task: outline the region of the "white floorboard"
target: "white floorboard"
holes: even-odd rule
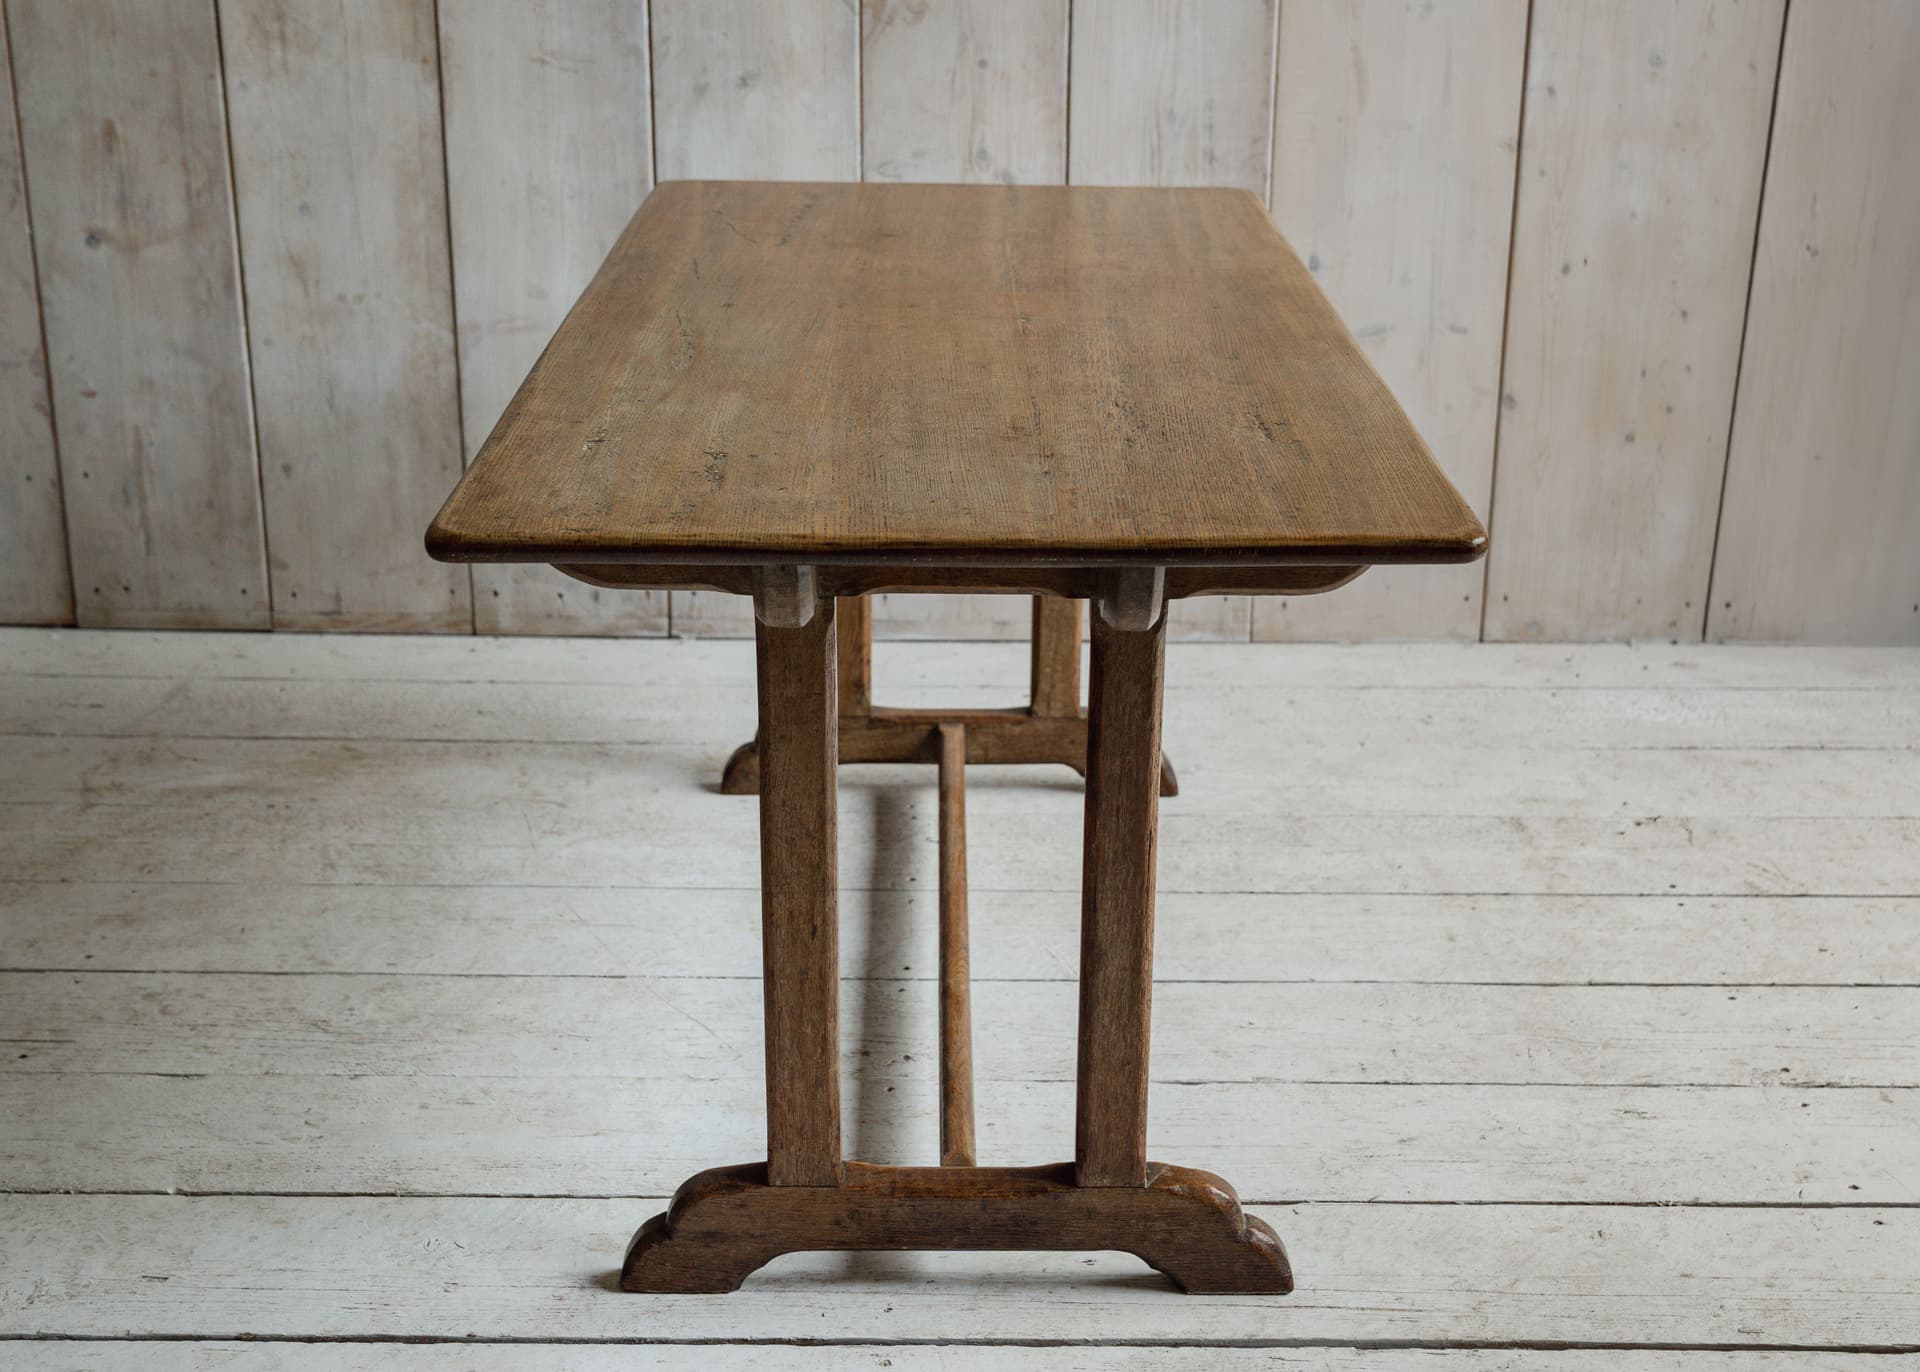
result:
[[[1157,1154],[1226,1175],[1248,1201],[1851,1205],[1908,1206],[1920,1192],[1920,1090],[1764,1088],[1161,1083],[1152,1088],[1150,1132]],[[0,1075],[0,1117],[14,1121],[0,1144],[0,1170],[14,1190],[275,1193],[667,1196],[687,1176],[720,1160],[744,1162],[763,1153],[757,1079],[687,1083],[667,1079],[111,1074],[85,1080],[52,1073]],[[978,1081],[980,1159],[990,1164],[1069,1158],[1073,1150],[1070,1082]],[[874,1162],[937,1160],[936,1087],[930,1072],[915,1079],[851,1083],[848,1149]]]
[[[1348,1368],[1449,1372],[1764,1372],[1918,1365],[1920,1217],[1920,651],[1672,646],[1176,646],[1170,654],[1167,737],[1185,792],[1164,806],[1150,1137],[1154,1155],[1222,1172],[1281,1229],[1301,1279],[1292,1298],[1183,1299],[1123,1255],[795,1255],[729,1298],[633,1298],[606,1289],[625,1236],[687,1172],[760,1152],[755,806],[713,790],[724,752],[752,728],[750,644],[0,631],[0,1367],[75,1369],[710,1368]],[[981,1153],[999,1163],[1070,1157],[1080,790],[1065,769],[976,769],[969,785]],[[851,768],[843,786],[843,1004],[849,1151],[879,1161],[926,1161],[934,1146],[933,795],[918,769]],[[1014,644],[882,644],[881,698],[1010,704],[1026,675]]]
[[[1818,1348],[1914,1345],[1920,1302],[1910,1259],[1920,1238],[1920,1212],[1889,1209],[1330,1204],[1253,1208],[1281,1231],[1301,1268],[1301,1286],[1290,1298],[1186,1298],[1126,1254],[792,1254],[767,1265],[740,1299],[625,1295],[613,1286],[618,1255],[650,1204],[601,1200],[86,1196],[0,1196],[0,1224],[10,1236],[0,1301],[18,1331],[37,1335],[246,1334],[275,1338],[428,1336],[438,1338],[1164,1342],[1336,1341],[1754,1344]]]
[[[47,881],[0,884],[0,920],[9,930],[4,970],[295,972],[579,976],[754,977],[760,969],[758,888],[570,888],[562,896],[538,887]],[[1602,897],[1546,895],[1316,894],[1162,891],[1158,922],[1175,933],[1155,950],[1158,981],[1219,980],[1221,947],[1255,947],[1284,929],[1284,956],[1238,960],[1232,976],[1249,981],[1390,981],[1550,984],[1912,985],[1920,978],[1920,897]],[[970,902],[975,975],[992,980],[1071,978],[1078,953],[1078,891],[979,891]],[[932,977],[936,954],[931,852],[908,858],[919,881],[902,890],[843,889],[841,945],[844,976]]]
[[[1861,1372],[1860,1357],[1804,1352],[1400,1349],[1061,1346],[1035,1348],[881,1344],[867,1346],[665,1345],[618,1346],[513,1344],[361,1345],[293,1343],[91,1341],[32,1345],[26,1366],[37,1372],[652,1372],[950,1372],[989,1366],[1004,1372],[1674,1372]],[[1870,1365],[1885,1372],[1911,1372],[1920,1355],[1884,1356]]]

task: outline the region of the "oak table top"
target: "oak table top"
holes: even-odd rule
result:
[[[444,560],[554,563],[1258,567],[1471,561],[1485,549],[1485,533],[1258,200],[1242,190],[677,181],[652,192],[570,313],[428,532],[428,551]]]

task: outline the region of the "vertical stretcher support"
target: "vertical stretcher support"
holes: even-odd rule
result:
[[[971,1033],[964,783],[966,745],[964,724],[938,725],[940,747],[938,785],[939,805],[940,1162],[943,1167],[972,1167],[976,1162]]]

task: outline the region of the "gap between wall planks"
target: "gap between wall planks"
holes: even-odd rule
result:
[[[465,453],[477,447],[520,371],[647,185],[657,135],[661,175],[1271,183],[1273,206],[1472,501],[1495,509],[1485,637],[1698,636],[1719,525],[1713,637],[1920,641],[1920,570],[1893,522],[1917,496],[1920,404],[1898,388],[1912,317],[1913,193],[1898,175],[1899,75],[1920,53],[1903,0],[1860,0],[1840,21],[1779,24],[1784,1],[1639,13],[1624,28],[1597,2],[1538,7],[1524,112],[1512,48],[1524,0],[1461,8],[1350,0],[942,1],[656,2],[646,5],[409,0],[384,22],[321,17],[265,32],[284,0],[196,0],[176,6],[6,0],[22,160],[15,192],[0,151],[0,270],[13,332],[0,342],[8,461],[0,617],[116,625],[466,628],[460,573],[426,566],[413,528]],[[1473,572],[1375,572],[1326,600],[1183,604],[1175,636],[1273,637],[1474,636]],[[598,592],[539,569],[481,569],[472,620],[484,631],[659,633],[666,596]],[[1027,616],[1011,600],[887,600],[875,608],[883,632],[1020,636]],[[391,119],[371,128],[325,80],[274,59],[277,44],[318,38]],[[1525,131],[1510,289],[1491,304],[1508,246],[1497,192],[1515,122]],[[715,596],[675,595],[676,632],[746,633],[747,611]],[[1509,317],[1497,477],[1486,412],[1501,310]],[[1768,111],[1778,94],[1765,223],[1751,255]],[[330,213],[367,227],[365,254],[316,229]],[[50,382],[35,383],[34,289],[37,274]],[[403,212],[399,232],[367,219],[366,200],[386,198]],[[311,277],[311,297],[287,290],[291,255]],[[1623,167],[1604,150],[1637,124]],[[290,118],[292,82],[318,92]],[[457,374],[445,338],[459,323]]]
[[[653,184],[652,100],[646,6],[629,0],[574,0],[503,4],[490,0],[439,0],[440,56],[464,455],[470,461],[553,332]],[[483,565],[472,567],[474,628],[480,633],[664,634],[669,626],[665,591],[603,591],[543,566]]]

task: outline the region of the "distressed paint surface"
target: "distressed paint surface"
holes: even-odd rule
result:
[[[5,15],[0,11],[0,623],[72,624],[74,611],[39,300],[21,159]]]
[[[1629,5],[1582,0],[1535,7],[1527,78],[1493,508],[1498,525],[1488,558],[1485,636],[1490,639],[1697,638],[1702,634],[1784,8],[1780,0]]]
[[[212,0],[158,6],[118,0],[75,6],[48,0],[12,0],[8,12],[42,296],[78,621],[87,625],[171,628],[268,628],[270,609],[216,23]]]
[[[1708,621],[1710,638],[1920,644],[1920,541],[1912,536],[1920,499],[1920,178],[1914,176],[1913,74],[1920,61],[1920,8],[1895,0],[1834,7],[1799,6],[1788,21],[1776,121]]]
[[[422,555],[419,535],[461,468],[435,33],[431,0],[393,0],[378,6],[314,6],[295,0],[221,0],[223,49],[232,138],[276,628],[472,632],[470,582],[463,569],[436,566]]]
[[[652,128],[646,7],[626,0],[442,0],[438,7],[464,455],[470,461],[563,317],[652,186]],[[663,634],[668,629],[666,593],[602,590],[541,566],[473,567],[475,629],[481,633]]]

